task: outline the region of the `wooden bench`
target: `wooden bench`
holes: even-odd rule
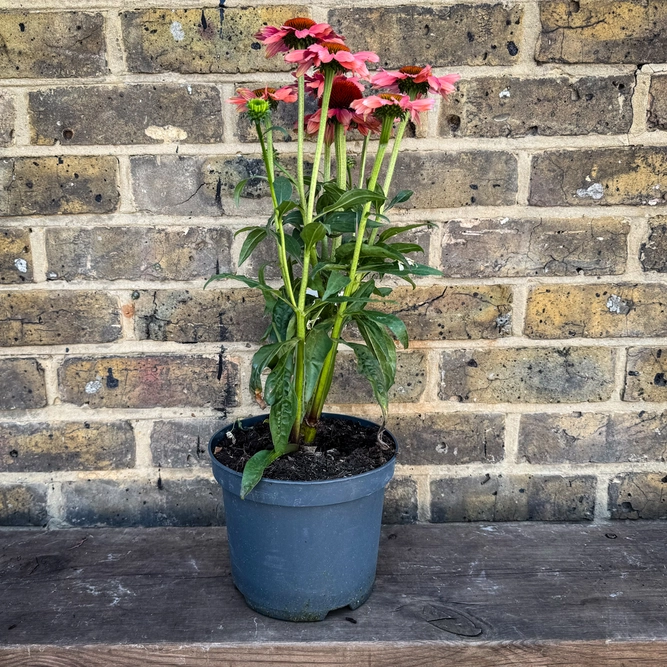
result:
[[[7,529],[0,531],[0,666],[5,667],[199,666],[245,667],[271,664],[359,667],[419,667],[583,666],[652,667],[667,664],[667,534],[665,524],[617,522],[603,525],[567,524],[463,524],[386,526],[383,531],[376,587],[369,601],[358,610],[336,610],[322,623],[298,624],[268,619],[249,610],[231,583],[224,528],[105,529],[46,531]]]

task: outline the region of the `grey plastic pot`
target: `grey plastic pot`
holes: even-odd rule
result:
[[[215,479],[222,485],[233,582],[251,608],[267,616],[290,621],[322,621],[329,611],[346,606],[357,609],[370,595],[375,577],[385,488],[394,473],[395,457],[381,467],[358,476],[324,481],[297,482],[263,479],[242,501],[240,497],[241,474],[221,464],[213,455],[214,448],[226,443],[226,433],[234,427],[230,424],[215,434],[208,443]],[[377,426],[371,422],[350,416],[325,414],[367,426]],[[268,418],[264,415],[243,420],[240,424],[246,428]],[[390,432],[386,435],[396,442]]]

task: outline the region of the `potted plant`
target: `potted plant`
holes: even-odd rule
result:
[[[412,260],[409,255],[423,251],[419,245],[399,240],[401,235],[423,225],[392,226],[386,214],[413,194],[408,189],[389,196],[402,138],[409,122],[434,106],[432,95],[452,92],[459,75],[435,77],[428,66],[369,74],[366,63],[379,61],[375,52],[353,52],[328,24],[317,24],[307,18],[293,18],[280,27],[265,27],[256,37],[267,46],[267,58],[280,54],[295,67],[296,84],[280,88],[242,89],[230,101],[255,124],[274,210],[264,227],[246,227],[238,265],[242,265],[265,238],[275,242],[280,280],[267,282],[263,266],[255,278],[223,272],[207,281],[235,279],[262,292],[271,321],[263,345],[253,356],[249,386],[259,404],[271,406],[269,414],[235,422],[215,434],[208,445],[215,477],[223,488],[233,580],[249,605],[263,614],[287,620],[322,620],[330,610],[348,605],[354,609],[368,599],[375,575],[384,490],[393,474],[397,444],[384,425],[396,368],[396,341],[408,347],[407,328],[397,316],[373,308],[391,295],[392,288],[379,282],[386,277],[413,282],[411,277],[440,275],[438,271]],[[381,425],[347,416],[323,414],[341,343],[355,352],[358,372],[368,379],[383,416]],[[298,105],[296,168],[292,171],[274,149],[273,134],[287,131],[272,124],[272,113],[280,103]],[[347,150],[347,137],[353,131],[364,138],[355,171]],[[315,139],[312,163],[307,163],[304,154],[306,133]],[[305,116],[306,95],[317,98],[318,110]],[[379,134],[375,156],[370,156],[370,137]],[[237,201],[248,181],[241,181],[234,192]],[[367,83],[377,90],[366,96]]]

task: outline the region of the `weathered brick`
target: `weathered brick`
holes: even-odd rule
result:
[[[0,359],[0,409],[5,410],[39,408],[46,406],[46,397],[44,377],[44,370],[37,360],[24,358],[10,359]]]
[[[140,156],[131,158],[131,168],[133,180],[133,193],[137,209],[145,213],[175,215],[196,215],[211,216],[248,214],[268,212],[271,208],[268,186],[265,181],[254,177],[263,176],[265,172],[261,158],[242,156],[225,156],[203,157],[170,155],[166,156]],[[242,206],[237,208],[233,202],[234,189],[239,182],[247,178],[252,179],[244,189],[241,195]]]
[[[504,417],[498,414],[450,413],[420,413],[416,414],[390,415],[387,427],[397,437],[399,444],[399,459],[401,464],[410,465],[444,465],[465,464],[474,462],[493,463],[502,460],[504,456]]]
[[[239,380],[239,370],[236,362],[225,358],[221,354],[218,359],[201,356],[162,356],[83,358],[67,358],[59,370],[60,391],[64,402],[93,407],[124,408],[199,406],[223,410],[238,404]]]
[[[410,152],[402,152],[398,159],[392,185],[395,190],[410,189],[416,193],[406,204],[400,205],[404,208],[436,208],[459,207],[474,205],[486,206],[499,205],[511,205],[516,203],[517,183],[517,162],[515,157],[508,153],[492,151],[459,152],[455,153],[433,151],[424,153]]]
[[[522,23],[523,12],[521,7],[489,2],[481,5],[460,4],[443,7],[405,4],[397,7],[371,8],[348,8],[334,9],[329,12],[329,20],[337,32],[344,34],[353,50],[373,50],[380,56],[380,64],[384,67],[431,64],[435,66],[488,65],[510,65],[517,62],[523,32]]]
[[[599,338],[606,337],[638,337],[663,336],[667,334],[667,285],[657,284],[644,284],[544,285],[534,287],[529,294],[526,313],[525,328],[526,335],[533,338],[549,339],[575,337]]]
[[[607,348],[494,348],[473,350],[448,350],[443,352],[440,369],[441,377],[439,395],[442,400],[457,400],[465,402],[494,403],[510,402],[545,403],[600,401],[609,399],[614,385],[613,378],[614,352]]]
[[[221,98],[217,88],[204,85],[161,84],[155,85],[95,86],[80,86],[32,92],[28,95],[32,143],[43,145],[64,144],[143,144],[171,142],[196,143],[204,144],[222,141]]]
[[[533,157],[529,203],[536,206],[593,205],[663,205],[667,203],[667,192],[663,193],[664,183],[667,176],[667,147],[627,147],[603,149],[558,151],[549,151]]]
[[[5,158],[0,161],[0,216],[41,215],[113,212],[117,208],[119,197],[116,181],[118,159],[110,156],[84,157],[80,156],[62,156],[64,157]]]
[[[407,477],[401,478],[393,478],[390,482],[385,491],[382,522],[386,524],[410,524],[415,523],[418,519],[418,509],[417,486],[415,480]]]
[[[655,436],[667,430],[667,413],[649,413],[643,411],[638,413],[599,414],[591,413],[545,414],[522,415],[519,439],[519,456],[529,463],[573,463],[577,464],[658,461],[665,461],[667,450],[663,439]]]
[[[617,134],[628,132],[632,123],[632,95],[634,88],[634,76],[588,77],[573,79],[567,77],[528,79],[512,77],[486,77],[460,81],[458,91],[447,98],[440,107],[439,131],[442,136],[520,137],[532,135],[552,136],[556,135]]]
[[[487,474],[467,477],[435,480],[431,481],[431,520],[435,522],[470,521],[571,521],[592,520],[594,512],[596,479],[591,476],[580,476],[566,477],[554,475],[515,475]]]
[[[265,59],[265,51],[253,35],[265,25],[281,25],[287,20],[295,16],[309,16],[309,9],[301,5],[276,5],[261,7],[186,9],[152,9],[122,12],[121,16],[125,41],[127,64],[130,71],[154,73],[170,71],[184,73],[235,73],[261,71],[268,72],[287,71],[292,68],[280,58]]]
[[[667,102],[665,98],[667,94],[667,76],[663,75],[656,75],[651,78],[649,93],[649,102],[647,116],[647,127],[649,131],[654,130],[663,130],[667,129]]]
[[[667,475],[663,473],[652,473],[626,473],[617,475],[610,483],[608,493],[608,507],[612,519],[667,519]]]
[[[154,423],[150,437],[150,442],[153,464],[163,468],[175,468],[206,467],[210,466],[210,460],[208,454],[208,443],[213,434],[225,426],[228,422],[224,419],[200,419],[196,420],[180,420],[158,421]]]
[[[232,266],[231,251],[233,235],[230,230],[223,228],[188,227],[183,229],[156,227],[111,227],[79,228],[58,227],[46,229],[47,278],[51,280],[190,280],[208,278],[217,272],[229,272]]]
[[[446,276],[472,278],[486,277],[596,275],[620,274],[624,271],[627,258],[627,236],[630,228],[625,222],[612,218],[595,219],[579,218],[565,220],[553,219],[501,219],[449,220],[444,227],[441,269]]]
[[[0,228],[0,283],[5,284],[32,282],[33,278],[33,270],[30,240],[30,230],[26,228],[11,227],[7,228]]]
[[[14,137],[15,107],[13,98],[8,91],[0,91],[0,146],[7,146],[13,143]]]
[[[132,427],[129,422],[98,423],[94,422],[56,422],[52,423],[32,422],[23,424],[0,424],[0,472],[27,472],[69,470],[107,470],[134,467],[134,440]]]
[[[414,290],[409,287],[399,287],[393,290],[386,305],[371,304],[370,309],[393,313],[400,317],[406,324],[411,339],[418,340],[472,339],[491,339],[505,336],[511,334],[512,300],[512,292],[510,286],[465,286],[447,287],[439,286],[423,287],[419,286]]]
[[[220,525],[224,523],[224,513],[221,490],[214,480],[206,478],[198,479],[162,480],[159,474],[156,478],[145,481],[117,481],[100,479],[63,483],[62,490],[65,507],[65,521],[75,527],[100,525],[117,527],[194,526]]]
[[[264,316],[264,298],[258,290],[246,289],[218,290],[208,288],[206,291],[186,290],[143,292],[135,304],[135,330],[138,338],[162,341],[172,341],[184,343],[209,342],[259,342],[270,323],[269,319]]]
[[[0,12],[0,37],[3,47],[0,57],[0,78],[57,78],[99,76],[107,72],[103,15],[99,13],[70,12]]]
[[[25,483],[23,484],[10,484],[0,486],[0,526],[37,526],[42,527],[46,525],[48,516],[46,505],[46,488],[43,484]]]
[[[371,387],[367,380],[357,372],[357,365],[356,358],[353,353],[339,352],[331,390],[327,402],[334,404],[365,403],[373,403],[374,399]],[[418,401],[425,388],[427,359],[425,353],[420,351],[400,352],[397,360],[396,381],[389,393],[389,401],[398,403]]]
[[[625,388],[623,399],[627,401],[667,401],[667,349],[650,347],[648,348],[632,348],[628,350],[627,359]]]
[[[667,20],[667,6],[659,2],[647,2],[643,0],[581,0],[574,2],[567,0],[544,0],[539,3],[542,30],[536,54],[537,62],[594,63],[629,63],[664,62],[667,51],[667,36],[662,28]]]
[[[116,340],[121,336],[120,311],[117,299],[102,292],[86,292],[37,290],[21,292],[0,291],[0,341],[2,346],[46,345],[78,343],[104,343]]]
[[[650,221],[650,232],[647,242],[641,245],[640,254],[640,260],[645,271],[654,271],[662,273],[667,273],[667,217],[663,216],[658,216]]]

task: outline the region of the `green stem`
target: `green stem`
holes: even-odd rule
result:
[[[369,143],[370,138],[370,134],[367,134],[364,138],[360,160],[358,188],[362,189],[364,186],[365,173],[367,157],[367,151]]]
[[[324,153],[324,166],[323,181],[329,181],[331,177],[331,144],[325,144]]]
[[[274,156],[273,149],[272,130],[267,133],[265,142],[262,125],[260,121],[255,121],[256,129],[259,138],[263,159],[267,172],[267,177],[274,210],[274,219],[279,237],[278,250],[281,273],[286,290],[291,303],[296,308],[297,304],[293,290],[292,283],[288,266],[284,232],[281,217],[278,210],[278,204],[274,186],[275,176]]]
[[[303,75],[297,78],[298,88],[298,111],[297,134],[297,187],[301,208],[305,210],[306,201],[304,179],[304,162],[303,158],[304,140],[305,96],[305,80]]]
[[[336,121],[335,124],[335,147],[337,175],[337,183],[338,187],[344,190],[347,185],[347,161],[346,136],[345,127],[340,123]]]

